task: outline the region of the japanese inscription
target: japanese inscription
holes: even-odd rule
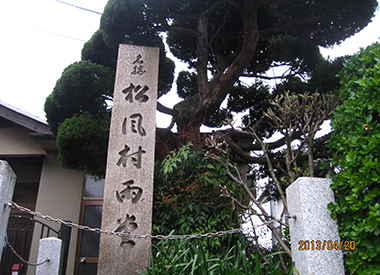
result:
[[[151,223],[153,199],[153,179],[155,132],[155,119],[158,77],[158,63],[159,49],[127,45],[120,45],[116,76],[114,96],[114,103],[111,121],[109,147],[107,162],[106,182],[103,209],[102,228],[126,234],[119,237],[101,236],[98,271],[98,275],[115,274],[135,274],[136,269],[144,270],[149,264],[149,257],[150,239],[135,239],[130,234],[151,234]]]
[[[139,145],[137,151],[130,152],[131,148],[126,143],[123,149],[118,152],[119,158],[116,164],[118,166],[127,167],[128,160],[139,170],[142,166],[142,156],[147,152]],[[145,103],[150,99],[147,93],[150,88],[146,85],[135,85],[132,83],[121,92],[125,95],[125,100],[128,104]],[[146,136],[146,130],[142,127],[143,114],[139,112],[140,113],[134,113],[124,119],[121,126],[121,131],[123,135],[128,135],[128,128],[130,129],[130,133],[134,134],[138,134],[142,137]],[[120,191],[116,190],[116,200],[122,203],[131,199],[132,203],[137,203],[143,193],[143,189],[137,186],[130,186],[134,183],[134,179],[121,183],[127,187]],[[128,213],[124,222],[120,222],[120,218],[118,221],[120,224],[116,230],[119,232],[129,233],[139,227],[135,221],[135,216],[133,215],[130,217]],[[147,72],[143,68],[144,61],[141,54],[138,54],[132,64],[135,65],[131,74],[134,75],[142,75]],[[124,244],[131,244],[135,245],[135,241],[129,239],[122,235],[120,247]]]
[[[143,55],[139,54],[135,57],[137,58],[131,63],[135,65],[131,74],[136,75],[134,74],[140,75],[144,75],[142,74],[146,73],[146,72],[143,67],[144,67],[143,65],[144,61],[142,60],[142,56]]]
[[[140,113],[136,113],[129,116],[130,129],[132,133],[137,133],[142,136],[144,136],[146,135],[146,131],[145,130],[142,126],[143,117],[142,116]],[[124,118],[122,125],[122,131],[123,135],[126,135],[127,133],[128,123],[128,119],[126,118]]]
[[[145,85],[144,86],[138,85],[135,86],[135,85],[131,83],[129,86],[122,90],[122,93],[126,95],[125,98],[126,101],[133,104],[134,100],[140,102],[144,103],[148,101],[150,99],[149,98],[146,94],[146,93],[149,89],[149,87]]]
[[[143,150],[141,146],[139,146],[137,151],[130,154],[127,153],[130,151],[130,147],[127,145],[125,145],[123,150],[122,150],[118,153],[120,156],[120,157],[117,163],[118,166],[123,165],[121,166],[126,167],[128,158],[130,158],[133,165],[137,167],[137,169],[140,169],[141,167],[142,159],[141,161],[142,155],[143,154],[144,154],[147,152]]]
[[[116,230],[115,231],[115,232],[130,233],[136,229],[137,229],[138,225],[135,222],[136,219],[134,215],[130,216],[128,215],[130,214],[126,214],[126,216],[124,220],[118,219],[118,223],[120,224]],[[122,236],[121,246],[125,244],[130,244],[133,246],[135,245],[135,241],[129,237],[124,235],[125,236]]]
[[[135,186],[130,186],[135,183],[134,182],[133,180],[130,180],[121,184],[127,187],[120,191],[118,190],[116,190],[116,197],[118,201],[122,203],[123,202],[126,200],[132,200],[132,203],[137,203],[139,200],[141,196],[143,191],[142,188]]]

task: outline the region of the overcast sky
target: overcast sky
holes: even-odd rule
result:
[[[65,0],[64,2],[88,9],[88,11],[70,6],[55,0],[0,0],[0,32],[1,36],[0,53],[1,57],[0,80],[0,100],[35,116],[45,118],[43,107],[46,98],[52,91],[64,68],[72,63],[80,60],[83,44],[90,39],[94,32],[99,28],[100,18],[107,0]],[[380,39],[380,16],[376,16],[370,25],[354,37],[347,39],[342,45],[329,50],[323,50],[322,54],[331,58],[357,52],[361,47],[365,47]],[[164,97],[161,102],[168,101]],[[165,97],[174,97],[170,94]]]

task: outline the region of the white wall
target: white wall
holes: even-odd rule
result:
[[[71,221],[75,223],[79,222],[80,209],[84,176],[83,173],[65,169],[60,166],[56,153],[48,152],[43,164],[36,206],[36,211],[54,218]],[[73,274],[74,270],[76,242],[77,240],[77,229],[72,229],[68,262],[67,269],[67,274]],[[39,236],[39,232],[35,232],[32,245],[30,261],[35,262],[37,257]],[[43,222],[59,230],[60,225],[53,222],[49,222],[45,220]],[[30,267],[28,269],[28,275],[34,274],[34,268]]]
[[[35,140],[29,137],[29,130],[19,127],[21,128],[0,128],[0,155],[41,155],[45,154],[45,150],[44,150],[37,144]]]

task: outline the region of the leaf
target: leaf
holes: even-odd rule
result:
[[[378,236],[380,232],[380,228],[378,226],[376,229],[375,227],[374,233],[377,237]]]
[[[213,167],[213,165],[209,163],[209,165],[208,163],[206,167],[209,169],[216,169],[214,165]]]
[[[378,250],[380,230],[380,210],[377,205],[380,199],[378,188],[380,167],[379,166],[380,131],[377,119],[380,99],[378,88],[380,81],[379,67],[378,60],[380,60],[380,43],[375,43],[352,57],[344,64],[344,68],[339,74],[341,82],[340,92],[342,103],[335,111],[332,123],[334,131],[333,137],[329,142],[329,146],[333,153],[333,167],[337,173],[331,186],[334,190],[336,204],[328,204],[328,209],[332,212],[331,217],[337,218],[341,239],[350,239],[356,242],[356,247],[360,250],[353,251],[345,255],[345,264],[350,274],[357,274],[359,269],[361,274],[374,274],[373,270],[379,266],[370,262],[368,258],[376,258],[379,254]]]

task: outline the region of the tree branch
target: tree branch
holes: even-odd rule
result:
[[[203,14],[207,16],[209,14],[215,10],[223,1],[224,0],[220,0],[218,1],[217,1],[206,10]]]
[[[270,77],[270,76],[259,75],[259,74],[244,73],[240,76],[245,77],[251,77],[265,79],[269,80],[280,79],[285,79],[290,77],[291,76],[296,76],[296,74],[291,74],[284,76],[285,75],[281,76],[274,76]]]
[[[225,158],[225,162],[219,157],[214,154],[208,153],[207,152],[206,156],[215,160],[221,163],[225,166],[227,174],[232,180],[240,184],[243,188],[250,198],[259,209],[263,215],[258,215],[259,219],[263,222],[267,222],[271,220],[271,218],[249,189],[246,183],[242,178],[240,173],[235,166],[233,166],[229,163],[228,154],[228,150],[222,150]],[[275,227],[272,223],[266,224],[272,232],[275,237],[280,245],[291,258],[291,251],[280,235],[277,231]],[[229,167],[233,167],[238,176],[238,177],[232,174]],[[214,145],[214,147],[217,151],[219,147]]]
[[[162,113],[163,113],[174,116],[177,115],[178,112],[175,110],[167,107],[163,105],[159,102],[157,100],[157,110],[161,112]]]
[[[257,22],[257,17],[258,9],[262,1],[244,0],[244,8],[242,14],[244,25],[244,40],[241,49],[232,63],[218,79],[213,78],[213,89],[209,89],[207,95],[198,103],[198,107],[193,114],[193,118],[201,122],[210,117],[214,113],[215,109],[219,107],[222,101],[224,100],[230,89],[237,80],[244,69],[249,63],[254,55],[259,38],[259,32]]]
[[[208,52],[208,42],[207,38],[208,34],[207,29],[207,22],[206,15],[202,14],[199,19],[198,23],[198,27],[197,34],[198,32],[197,47],[197,57],[198,55],[197,64],[197,86],[199,93],[200,98],[200,102],[202,102],[204,97],[208,94],[208,79],[207,74]]]
[[[220,141],[226,140],[227,144],[233,143],[240,148],[243,152],[260,150],[262,149],[260,144],[256,143],[249,143],[249,144],[241,142],[234,142],[233,139],[246,139],[251,137],[253,136],[245,132],[242,132],[231,129],[227,129],[229,130],[224,130],[215,132],[214,136]],[[278,148],[284,145],[285,145],[286,138],[284,137],[274,142],[271,142],[266,144],[268,149],[270,150]],[[300,131],[294,132],[292,137],[292,141],[295,140],[299,139],[302,135],[303,134]],[[252,129],[256,131],[257,127],[253,126]]]
[[[288,208],[286,200],[285,195],[281,187],[281,185],[274,171],[271,160],[270,160],[267,147],[257,135],[255,132],[252,132],[253,135],[257,141],[261,146],[263,151],[264,151],[264,155],[266,159],[268,168],[273,179],[275,183],[277,188],[285,207],[285,211],[286,213]]]
[[[192,36],[196,38],[197,36],[197,32],[193,30],[181,27],[170,25],[164,25],[157,28],[157,31],[167,31],[180,32],[191,35]]]

